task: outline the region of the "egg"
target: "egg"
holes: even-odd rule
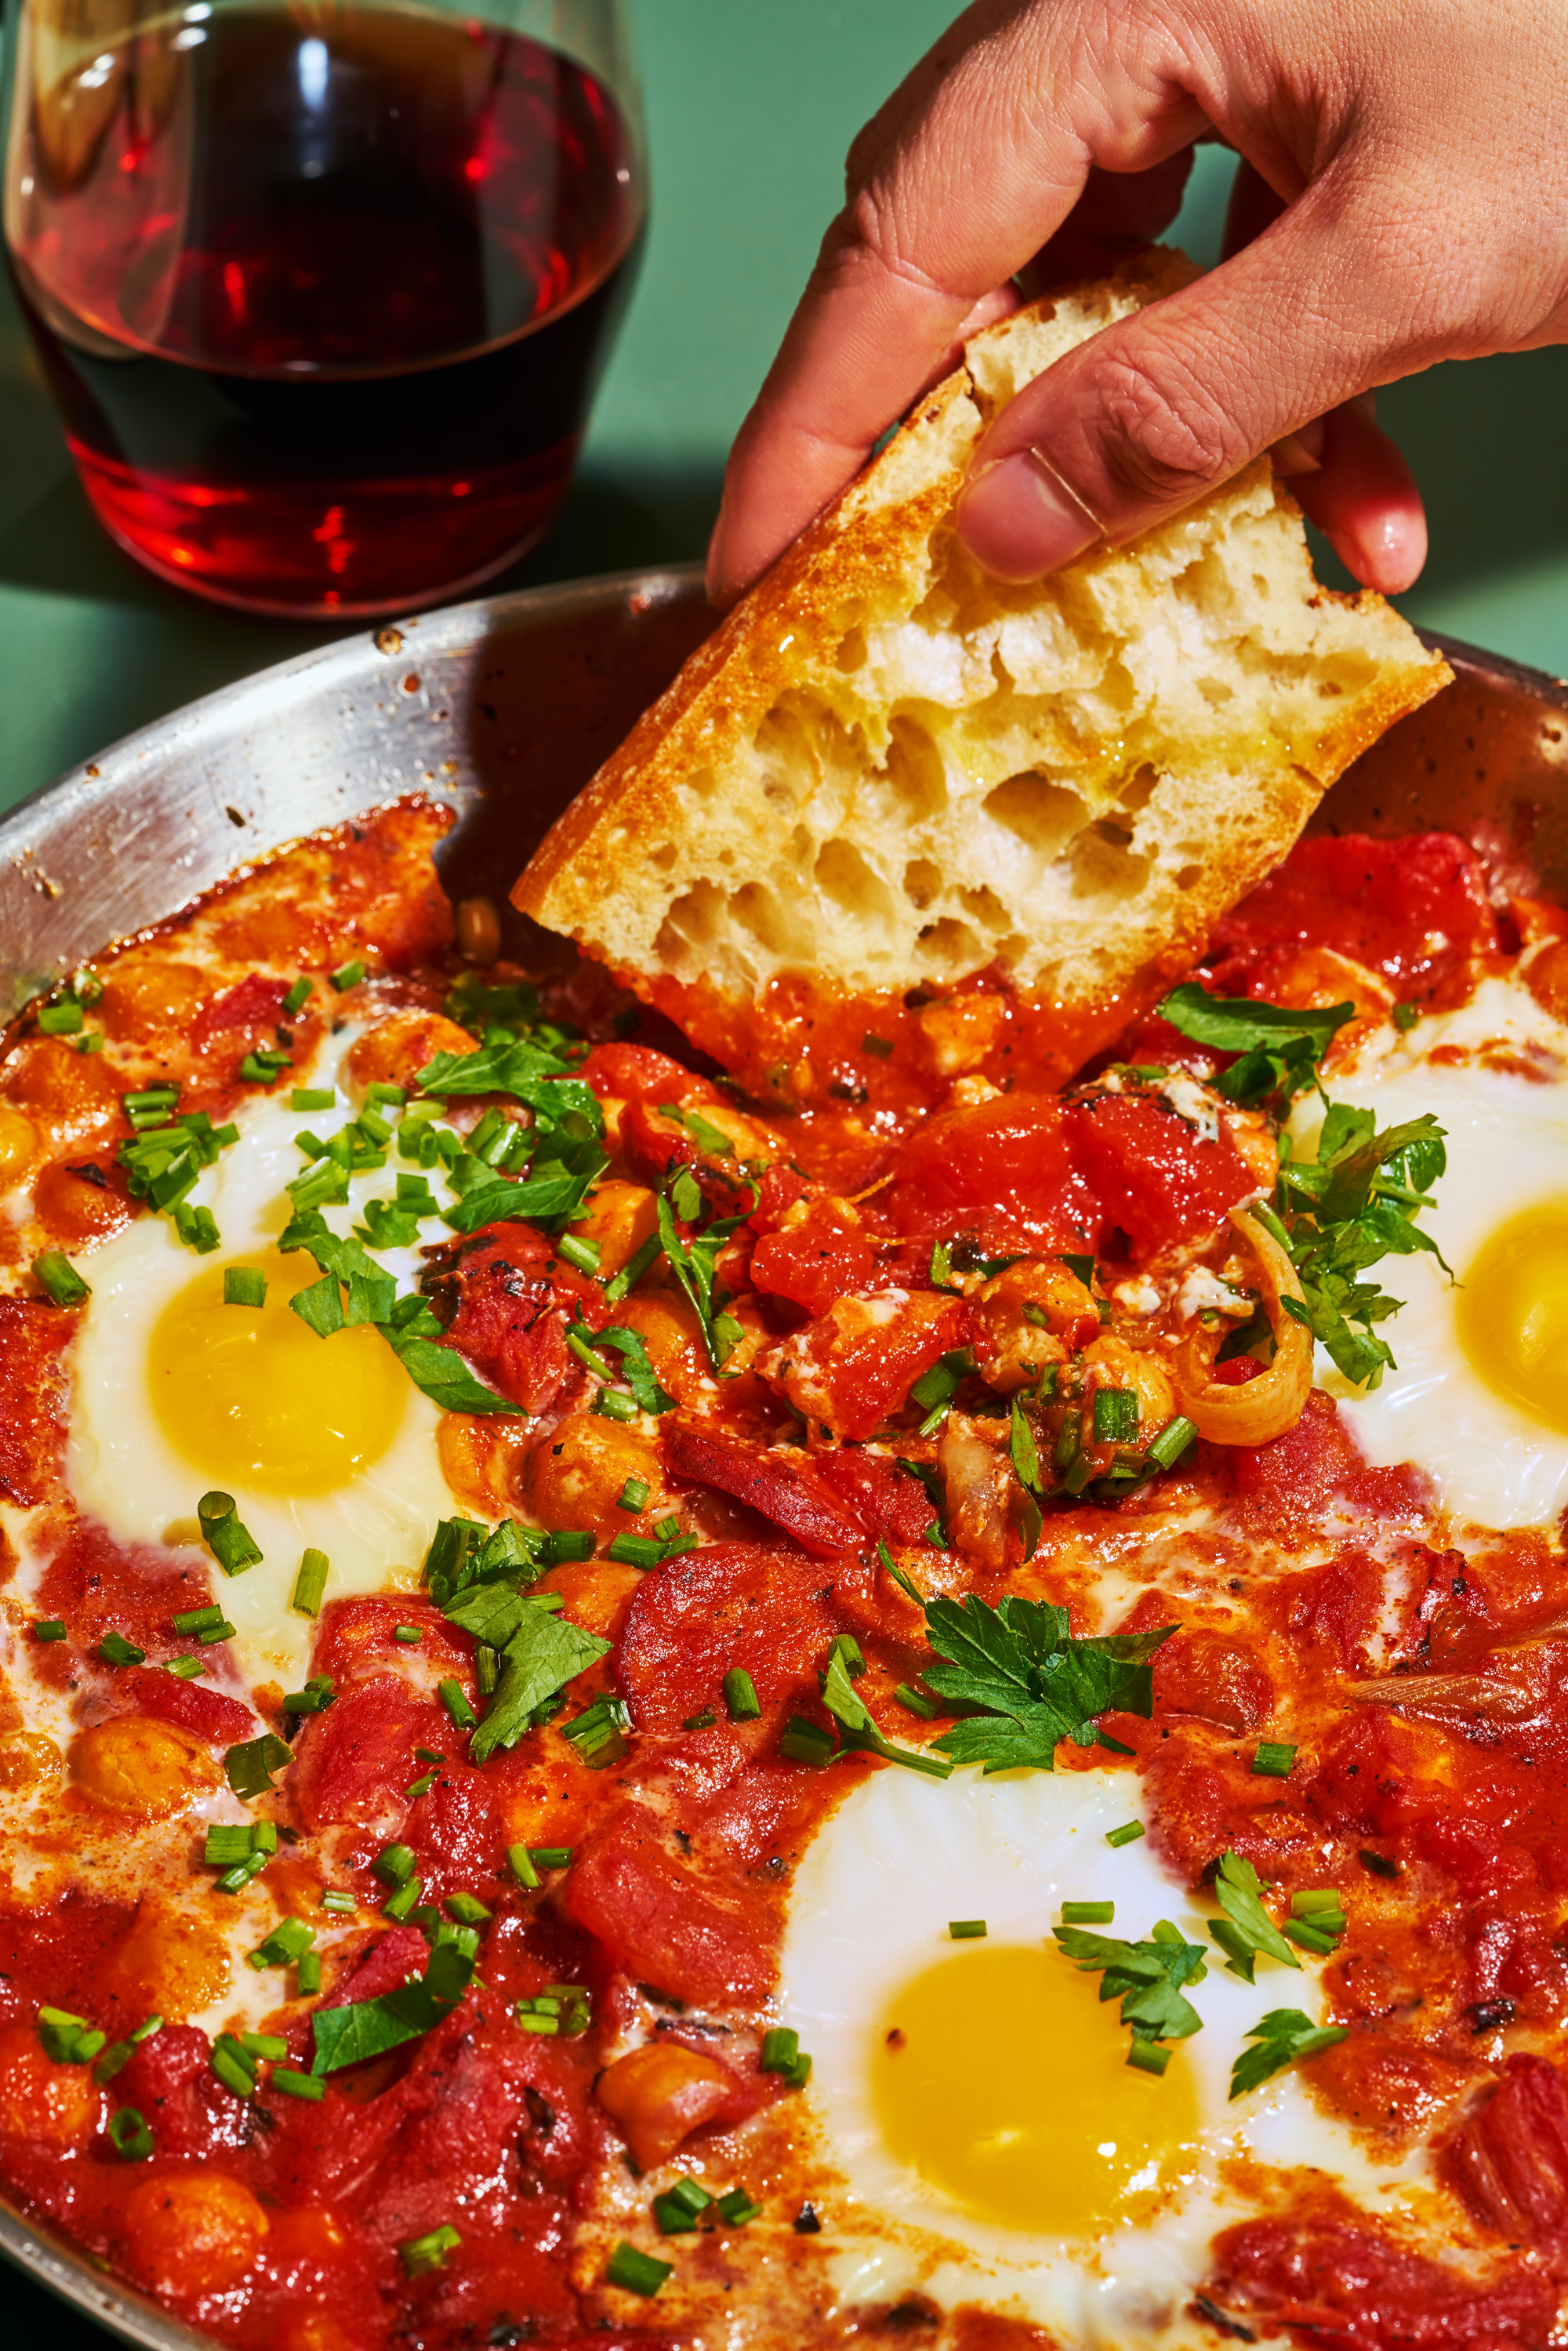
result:
[[[235,1114],[240,1136],[203,1173],[190,1200],[213,1211],[221,1246],[204,1257],[183,1246],[167,1217],[143,1216],[93,1253],[75,1362],[67,1475],[76,1503],[127,1544],[201,1542],[195,1505],[209,1489],[234,1494],[237,1516],[262,1552],[262,1562],[228,1580],[212,1568],[226,1615],[235,1627],[235,1661],[246,1682],[298,1678],[308,1656],[314,1626],[289,1605],[304,1550],[324,1552],[329,1563],[327,1595],[414,1588],[435,1524],[456,1509],[441,1471],[436,1438],[440,1416],[372,1328],[347,1329],[322,1339],[289,1309],[293,1294],[319,1278],[307,1252],[279,1253],[276,1243],[293,1211],[285,1186],[307,1165],[294,1138],[306,1126],[325,1141],[353,1115],[348,1104],[302,1116],[283,1092],[246,1102]],[[395,1176],[387,1168],[353,1176],[349,1205],[324,1211],[334,1232],[350,1233],[369,1198],[390,1195]],[[239,1265],[262,1274],[267,1290],[261,1307],[225,1303],[225,1270]],[[314,1088],[330,1086],[356,1033],[349,1027],[328,1043],[309,1080]],[[377,1252],[403,1290],[411,1287],[420,1259],[414,1249]]]
[[[1568,1503],[1568,1031],[1538,1006],[1520,979],[1488,978],[1461,1009],[1419,1019],[1404,1038],[1370,1050],[1329,1081],[1330,1098],[1373,1110],[1383,1127],[1432,1113],[1445,1131],[1448,1165],[1419,1220],[1453,1274],[1430,1255],[1384,1259],[1369,1277],[1402,1301],[1398,1313],[1377,1327],[1396,1358],[1375,1388],[1357,1389],[1319,1348],[1316,1381],[1339,1400],[1364,1453],[1376,1465],[1413,1460],[1431,1476],[1442,1504],[1458,1518],[1498,1529],[1553,1520]],[[1322,1109],[1310,1097],[1300,1105],[1291,1131],[1310,1156]]]
[[[797,1874],[780,1970],[780,2014],[814,2061],[804,2097],[839,2185],[821,2206],[840,2309],[918,2292],[947,2308],[970,2301],[1009,2313],[1080,2346],[1210,2345],[1213,2336],[1186,2309],[1210,2265],[1213,2231],[1249,2215],[1243,2177],[1249,2165],[1310,2167],[1375,2210],[1416,2210],[1431,2195],[1420,2153],[1402,2168],[1375,2166],[1345,2126],[1317,2109],[1303,2068],[1285,2071],[1232,2103],[1229,2070],[1264,2013],[1281,2006],[1323,2015],[1312,1960],[1295,1970],[1260,1957],[1253,1985],[1228,1972],[1201,1912],[1166,1874],[1145,1838],[1109,1844],[1108,1832],[1142,1820],[1134,1776],[1109,1771],[955,1775],[945,1785],[892,1769],[865,1779],[818,1833]],[[1064,1901],[1113,1903],[1113,1920],[1095,1931],[1138,1941],[1163,1918],[1211,1953],[1206,1977],[1186,1988],[1203,2029],[1175,2045],[1163,2077],[1132,2067],[1117,2006],[1052,1941]],[[954,1940],[952,1921],[984,1920],[984,1938]]]

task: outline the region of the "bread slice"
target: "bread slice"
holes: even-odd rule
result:
[[[809,1027],[851,1034],[831,1006],[901,1008],[909,991],[945,993],[973,977],[1056,1020],[1063,1066],[1203,944],[1213,923],[1285,854],[1328,784],[1396,718],[1428,698],[1450,674],[1380,596],[1327,591],[1313,578],[1300,513],[1262,457],[1172,521],[1033,584],[1009,587],[978,571],[955,535],[952,512],[977,438],[1019,389],[1088,336],[1198,275],[1181,254],[1153,247],[1110,279],[1053,295],[983,333],[877,458],[737,607],[555,825],[515,889],[518,906],[610,965],[731,1067],[801,1054],[797,1092],[812,1091]]]

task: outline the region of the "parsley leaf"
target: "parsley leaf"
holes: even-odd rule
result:
[[[460,1929],[433,1949],[423,1977],[374,1999],[317,2011],[312,2020],[315,2051],[312,2073],[322,2075],[364,2061],[430,2032],[459,2002],[474,1972],[478,1937],[473,1929]]]
[[[1233,2065],[1228,2096],[1233,2100],[1284,2068],[1346,2039],[1347,2028],[1316,2025],[1300,2010],[1281,2009],[1268,2012],[1246,2036],[1257,2045],[1243,2051]]]
[[[1256,1959],[1261,1953],[1298,1970],[1301,1963],[1262,1906],[1260,1879],[1252,1863],[1228,1850],[1220,1858],[1215,1891],[1225,1918],[1210,1924],[1210,1934],[1227,1955],[1227,1970],[1249,1983],[1253,1982]]]
[[[394,1278],[370,1256],[359,1239],[333,1235],[318,1207],[298,1211],[278,1238],[280,1251],[306,1250],[322,1270],[322,1279],[291,1298],[290,1309],[323,1339],[344,1328],[368,1324],[377,1330],[420,1389],[446,1411],[517,1415],[521,1409],[476,1378],[455,1350],[442,1343],[442,1324],[417,1292],[397,1297]]]
[[[535,1710],[609,1651],[612,1644],[525,1596],[508,1594],[517,1620],[504,1646],[499,1681],[483,1719],[470,1741],[469,1761],[478,1766],[497,1748],[512,1748],[530,1727]],[[465,1623],[465,1593],[445,1612],[451,1621]],[[495,1644],[495,1635],[487,1632],[482,1637]]]
[[[925,1604],[928,1640],[939,1657],[949,1661],[925,1669],[923,1679],[931,1691],[972,1713],[936,1743],[959,1763],[984,1762],[987,1773],[1023,1766],[1051,1770],[1061,1740],[1089,1747],[1097,1737],[1094,1717],[1110,1710],[1152,1715],[1152,1656],[1176,1628],[1169,1625],[1145,1634],[1072,1638],[1066,1609],[1009,1595],[994,1609],[971,1593],[960,1602],[940,1596]]]
[[[628,1326],[612,1326],[593,1333],[592,1343],[596,1349],[609,1345],[622,1356],[623,1376],[639,1408],[657,1416],[674,1408],[674,1399],[664,1391],[653,1372],[643,1333]]]
[[[1130,2026],[1135,2040],[1158,2041],[1188,2037],[1201,2029],[1203,2021],[1182,1993],[1180,1986],[1203,1980],[1207,1972],[1202,1946],[1186,1942],[1174,1925],[1163,1920],[1155,1925],[1150,1938],[1134,1943],[1069,1926],[1051,1929],[1057,1943],[1082,1972],[1102,1971],[1101,2001],[1121,1998],[1121,2022]]]
[[[502,1027],[490,1027],[480,1048],[463,1055],[442,1051],[416,1073],[415,1082],[423,1092],[443,1098],[503,1093],[531,1102],[531,1091],[545,1081],[571,1078],[572,1063]],[[591,1090],[576,1080],[577,1092],[591,1097]]]
[[[1212,1081],[1215,1090],[1239,1104],[1253,1105],[1281,1096],[1286,1100],[1310,1086],[1318,1085],[1318,1068],[1333,1037],[1355,1013],[1351,1000],[1322,1010],[1279,1007],[1253,1000],[1217,998],[1197,982],[1187,982],[1172,991],[1155,1008],[1155,1015],[1193,1040],[1241,1057]]]
[[[704,1151],[717,1158],[734,1160],[738,1156],[734,1140],[697,1113],[670,1104],[659,1104],[659,1115],[677,1123],[689,1133]]]
[[[715,1289],[715,1270],[719,1250],[744,1220],[744,1216],[714,1220],[701,1234],[684,1241],[677,1229],[676,1215],[681,1204],[662,1194],[657,1198],[658,1228],[664,1257],[699,1321],[710,1363],[718,1372],[743,1335],[739,1324],[721,1311],[727,1299]],[[753,1207],[757,1197],[756,1186],[751,1186]]]
[[[835,1644],[825,1674],[822,1691],[823,1705],[840,1726],[840,1751],[870,1751],[892,1762],[940,1780],[947,1779],[956,1766],[953,1761],[926,1750],[903,1747],[886,1738],[880,1730],[866,1708],[854,1690],[841,1649]]]

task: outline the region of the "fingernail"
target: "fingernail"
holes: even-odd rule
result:
[[[1284,478],[1320,471],[1326,434],[1324,422],[1322,418],[1310,421],[1297,431],[1285,436],[1272,446],[1270,454],[1275,473]]]
[[[959,501],[956,520],[960,535],[980,567],[999,579],[1019,582],[1037,579],[1074,559],[1100,543],[1105,535],[1099,521],[1040,451],[1030,448],[1007,456],[973,475]]]

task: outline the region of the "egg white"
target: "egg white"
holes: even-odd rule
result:
[[[194,1510],[204,1478],[166,1439],[148,1396],[148,1343],[163,1308],[207,1266],[243,1258],[274,1244],[293,1211],[285,1186],[308,1165],[293,1139],[306,1126],[326,1141],[355,1114],[341,1096],[334,1111],[300,1114],[283,1093],[243,1103],[235,1115],[240,1134],[202,1175],[190,1200],[213,1211],[221,1238],[220,1250],[204,1259],[181,1244],[168,1217],[144,1215],[83,1260],[90,1289],[75,1350],[67,1476],[76,1504],[127,1544],[195,1541]],[[299,1677],[308,1656],[315,1626],[289,1607],[301,1555],[308,1546],[327,1553],[329,1596],[416,1588],[423,1556],[438,1520],[456,1509],[441,1470],[436,1444],[440,1410],[410,1382],[396,1435],[382,1456],[337,1489],[292,1499],[234,1486],[238,1516],[263,1552],[261,1563],[228,1579],[201,1552],[236,1636],[229,1653],[246,1683]],[[365,1200],[392,1193],[396,1161],[351,1179],[350,1204],[324,1211],[333,1230],[345,1235],[362,1216]],[[333,1085],[357,1031],[348,1027],[327,1042],[306,1083]],[[420,1262],[414,1249],[376,1253],[406,1290]]]
[[[1323,2004],[1311,1959],[1298,1972],[1261,1959],[1252,1986],[1228,1972],[1216,1948],[1206,1978],[1187,1991],[1205,2025],[1181,2046],[1197,2076],[1201,2153],[1153,2227],[1115,2229],[1094,2242],[1020,2232],[982,2221],[897,2158],[884,2142],[874,2105],[872,2062],[891,2001],[925,1965],[985,1944],[953,1945],[948,1921],[983,1917],[990,1941],[1047,1946],[1063,1900],[1113,1900],[1113,1935],[1137,1940],[1163,1917],[1210,1949],[1206,1917],[1166,1874],[1146,1841],[1109,1847],[1105,1832],[1140,1814],[1137,1781],[1129,1771],[957,1773],[944,1785],[893,1769],[865,1779],[818,1833],[797,1875],[780,1970],[780,2014],[814,2059],[805,2096],[844,2194],[824,2199],[833,2287],[841,2310],[918,2291],[946,2307],[974,2301],[1046,2327],[1074,2351],[1209,2344],[1213,2336],[1185,2313],[1209,2267],[1213,2232],[1247,2216],[1218,2177],[1223,2160],[1239,2154],[1270,2166],[1309,2166],[1336,2179],[1367,2210],[1417,2209],[1430,2198],[1423,2153],[1399,2167],[1375,2164],[1345,2125],[1319,2111],[1300,2072],[1286,2071],[1231,2105],[1228,2073],[1249,2029],[1272,2007],[1298,2007],[1319,2021]],[[1160,2087],[1129,2072],[1129,2116]],[[1126,2037],[1113,2003],[1094,2020],[1108,2036]],[[1115,2138],[1117,2116],[1106,2115],[1106,2139]]]
[[[1419,1221],[1459,1280],[1486,1240],[1521,1212],[1568,1195],[1568,1031],[1542,1009],[1519,979],[1489,978],[1458,1011],[1419,1019],[1401,1040],[1390,1037],[1328,1081],[1330,1099],[1374,1110],[1381,1125],[1393,1125],[1431,1113],[1447,1134],[1448,1167]],[[1378,1327],[1397,1360],[1375,1390],[1357,1389],[1317,1350],[1316,1383],[1339,1400],[1364,1454],[1378,1467],[1413,1460],[1432,1477],[1441,1504],[1458,1517],[1496,1528],[1544,1523],[1568,1506],[1568,1437],[1535,1421],[1489,1386],[1469,1364],[1455,1323],[1458,1291],[1435,1259],[1424,1256],[1384,1259],[1371,1276],[1403,1302],[1396,1316]],[[1322,1110],[1311,1096],[1299,1104],[1291,1130],[1310,1155]],[[1486,1053],[1500,1051],[1526,1061],[1538,1075],[1487,1065]],[[1438,1048],[1466,1055],[1460,1062],[1431,1061]]]

